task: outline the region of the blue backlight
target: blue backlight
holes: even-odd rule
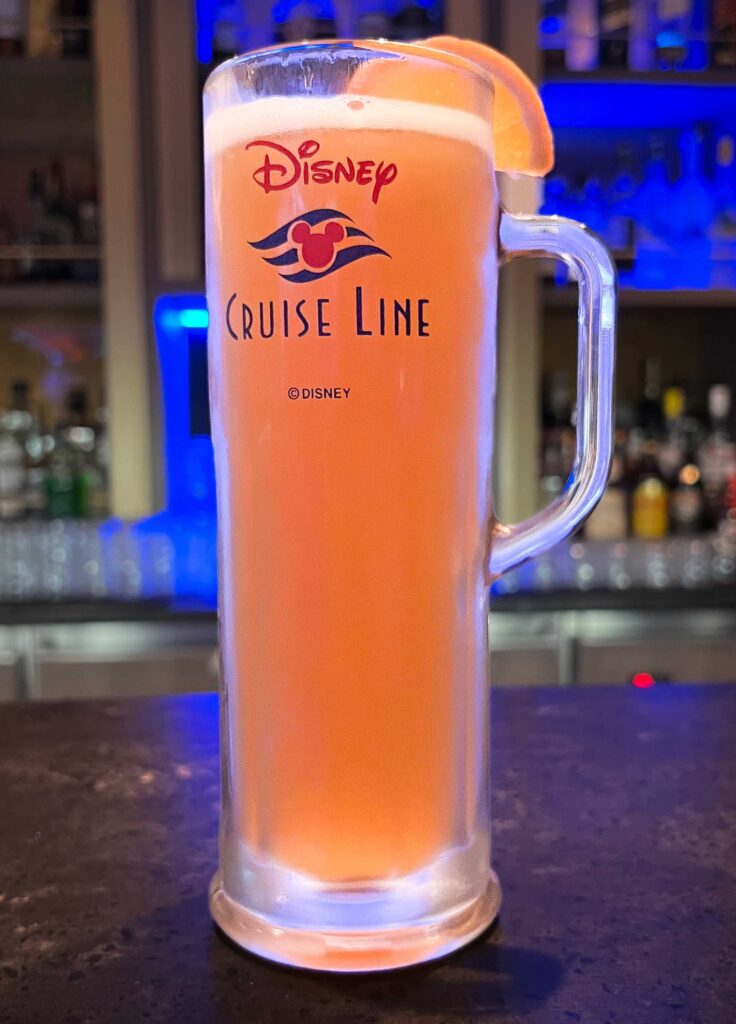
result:
[[[204,309],[183,307],[169,305],[167,301],[163,299],[157,308],[156,321],[158,327],[169,333],[175,333],[180,330],[207,329],[209,324],[208,310]]]
[[[209,318],[207,309],[195,308],[185,308],[180,311],[178,318],[180,326],[185,329],[207,329],[209,322]]]
[[[167,508],[173,513],[205,510],[214,515],[214,472],[211,438],[193,434],[191,429],[190,344],[196,341],[204,343],[208,319],[205,297],[201,295],[170,295],[160,297],[155,304],[154,319],[161,377],[164,418],[164,448],[167,490]]]
[[[219,0],[196,0],[195,7],[196,31],[196,44],[197,58],[199,62],[206,65],[211,63],[213,58],[213,46],[214,28],[219,8]]]
[[[544,18],[540,22],[540,32],[544,35],[557,35],[561,33],[563,29],[563,22],[558,16],[549,16]]]
[[[736,239],[730,228],[734,199],[733,164],[719,172],[715,164],[715,145],[720,136],[736,136],[736,82],[720,81],[672,72],[632,81],[608,80],[597,74],[589,79],[582,75],[546,82],[540,91],[556,139],[561,168],[547,184],[544,212],[571,216],[586,223],[627,254],[619,275],[622,287],[644,291],[728,289],[736,282]],[[640,158],[638,177],[625,183],[623,200],[612,192],[622,171],[610,156],[623,144]],[[674,45],[680,34],[670,33],[664,41]],[[653,140],[660,155],[658,163],[653,159]],[[699,137],[697,155],[689,152]]]
[[[205,298],[201,294],[160,296],[155,305],[154,320],[161,378],[164,428],[164,457],[167,497],[166,509],[150,520],[150,529],[168,533],[175,552],[175,571],[174,588],[176,595],[199,598],[214,605],[217,588],[216,561],[216,511],[213,449],[211,437],[192,433],[191,348],[205,343],[208,318]]]
[[[195,0],[196,28],[196,49],[198,62],[207,65],[213,61],[216,30],[222,12],[229,24],[238,16],[236,4],[224,3],[220,0]],[[353,0],[354,13],[360,16],[379,14],[389,18],[399,14],[404,4],[399,0]],[[304,5],[301,0],[273,0],[271,7],[271,17],[274,25],[284,25],[294,16],[299,16]],[[308,16],[328,21],[335,19],[335,0],[312,0],[308,6]],[[433,20],[439,20],[440,8],[439,0],[414,0],[412,5],[428,12]],[[241,16],[240,23],[236,28],[248,48],[247,18]],[[561,31],[559,26],[554,31]]]
[[[289,20],[296,8],[301,7],[301,0],[276,0],[272,8],[272,15],[273,21],[277,24],[281,24]],[[314,0],[309,6],[309,13],[311,16],[323,19],[329,19],[333,17],[333,4],[328,0]]]
[[[671,81],[644,82],[598,81],[552,81],[544,84],[540,91],[553,130],[569,128],[598,130],[643,128],[652,129],[683,128],[702,121],[729,126],[736,122],[736,85],[690,82],[677,82],[677,73],[672,73]]]
[[[657,47],[661,49],[665,49],[686,48],[686,39],[682,34],[671,30],[665,30],[658,33],[656,40]]]

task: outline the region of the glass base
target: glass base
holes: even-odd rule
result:
[[[491,871],[487,888],[481,895],[442,916],[434,916],[402,927],[359,929],[285,927],[249,910],[231,898],[224,890],[220,871],[214,876],[210,889],[210,909],[215,922],[230,939],[243,948],[260,956],[290,966],[335,972],[365,972],[400,968],[441,957],[472,941],[492,923],[500,908],[501,892],[496,874]]]

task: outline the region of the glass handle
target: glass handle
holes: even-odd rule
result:
[[[580,223],[556,216],[516,216],[502,211],[500,225],[501,258],[506,262],[519,256],[554,257],[566,262],[578,284],[578,365],[576,411],[576,451],[573,467],[561,493],[546,509],[517,524],[495,523],[493,531],[489,565],[490,577],[495,577],[550,548],[566,537],[592,510],[604,491],[608,479],[612,454],[616,276],[614,264],[604,244]]]

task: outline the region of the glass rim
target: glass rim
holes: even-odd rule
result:
[[[494,82],[489,72],[472,59],[425,45],[422,41],[409,42],[367,38],[356,39],[305,40],[293,43],[275,44],[234,55],[216,66],[209,74],[204,84],[204,91],[219,74],[260,59],[278,55],[294,56],[346,51],[362,52],[370,54],[413,58],[434,61],[454,70],[468,73],[479,80],[495,94]]]

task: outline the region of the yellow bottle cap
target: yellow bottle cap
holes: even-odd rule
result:
[[[683,415],[685,408],[685,393],[683,389],[679,387],[669,387],[664,391],[663,398],[663,409],[666,420],[677,419]]]

